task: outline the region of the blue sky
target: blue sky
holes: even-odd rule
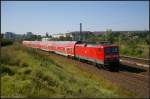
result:
[[[105,31],[106,29],[119,30],[145,30],[145,29],[149,30],[149,2],[147,1],[7,1],[3,1],[1,5],[1,32],[3,33],[9,31],[21,34],[28,32],[32,32],[37,34],[41,34],[45,35],[46,32],[51,33],[64,33],[79,30],[79,26],[80,22],[83,23],[83,30],[86,31]]]

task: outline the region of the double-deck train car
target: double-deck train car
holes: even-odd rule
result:
[[[58,54],[60,54],[66,56],[70,56],[78,59],[82,59],[93,62],[97,64],[100,64],[104,66],[108,66],[112,68],[116,68],[111,66],[113,66],[113,65],[117,66],[119,63],[119,50],[118,46],[110,44],[89,44],[85,42],[77,41],[43,41],[23,41],[23,45],[27,46],[28,47],[37,48],[46,51],[54,52]]]
[[[56,40],[55,45],[52,46],[56,46],[56,48],[55,53],[56,53],[67,56],[74,56],[74,49],[76,42],[77,41],[57,41]]]

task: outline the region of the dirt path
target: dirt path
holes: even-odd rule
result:
[[[124,64],[126,63],[121,64],[118,68],[119,68],[119,71],[117,72],[113,72],[102,69],[98,69],[98,68],[91,64],[85,63],[71,59],[69,59],[66,57],[62,56],[52,53],[51,52],[50,57],[56,58],[55,57],[63,58],[67,62],[72,62],[76,63],[79,68],[80,69],[82,70],[90,73],[97,76],[98,77],[103,77],[112,83],[127,89],[135,93],[140,97],[138,98],[148,98],[149,96],[149,69],[144,67],[133,66],[129,64]]]

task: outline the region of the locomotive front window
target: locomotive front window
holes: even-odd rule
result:
[[[111,53],[118,52],[118,49],[116,48],[110,48],[110,51]]]
[[[114,47],[110,47],[112,48],[105,48],[105,53],[107,54],[111,53],[115,53],[118,52],[118,48]]]
[[[109,48],[105,48],[105,53],[110,53],[110,52]]]

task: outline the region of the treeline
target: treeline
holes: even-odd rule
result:
[[[89,41],[93,41],[97,42],[104,41],[109,41],[113,43],[119,43],[117,44],[122,43],[126,43],[131,44],[132,42],[132,45],[138,43],[143,43],[148,44],[150,43],[149,40],[149,32],[145,32],[141,33],[142,32],[138,33],[134,32],[125,33],[115,32],[117,33],[108,32],[107,34],[107,32],[103,34],[95,35],[94,34],[88,35],[88,36],[86,40]]]
[[[27,34],[20,35],[16,35],[15,40],[16,41],[29,40],[31,41],[38,40],[40,41],[42,38],[42,36],[40,35],[33,34],[32,32],[28,32]]]

